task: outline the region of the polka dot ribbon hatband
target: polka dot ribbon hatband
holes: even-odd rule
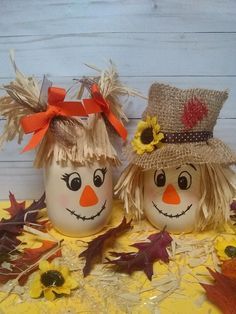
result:
[[[165,143],[173,144],[180,143],[190,143],[203,142],[213,137],[213,132],[204,131],[200,131],[198,132],[190,132],[170,133],[164,133],[164,139],[162,139],[162,142]]]

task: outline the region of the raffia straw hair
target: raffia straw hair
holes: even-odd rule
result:
[[[17,138],[19,145],[23,138],[23,131],[20,126],[20,120],[23,116],[37,112],[42,111],[45,109],[39,102],[40,89],[38,81],[32,77],[26,77],[20,72],[16,66],[13,53],[11,52],[10,56],[15,72],[16,77],[15,80],[3,86],[3,88],[6,92],[8,94],[0,98],[0,116],[3,116],[6,120],[3,133],[0,137],[0,147],[4,142],[14,140],[12,139]]]
[[[215,229],[223,223],[227,222],[230,218],[230,205],[232,201],[236,196],[236,176],[230,167],[217,164],[208,164],[204,165],[198,165],[200,169],[200,181],[201,197],[198,210],[196,214],[196,218],[195,231],[201,231],[207,228],[211,228]],[[140,167],[131,163],[123,172],[115,188],[115,192],[123,201],[126,212],[131,214],[135,219],[141,219],[144,210],[143,195],[144,191],[143,186],[144,170]]]
[[[116,151],[111,142],[110,137],[113,133],[107,128],[111,127],[102,114],[95,114],[86,119],[75,118],[55,117],[52,121],[46,135],[38,147],[34,164],[37,167],[42,167],[51,162],[54,157],[60,165],[72,164],[77,166],[87,164],[96,161],[106,161],[114,165],[119,165],[119,160]],[[41,84],[34,78],[24,76],[17,68],[12,54],[11,59],[16,75],[16,79],[3,87],[7,94],[6,96],[0,98],[0,113],[6,120],[4,131],[0,138],[0,144],[6,141],[10,141],[17,137],[20,144],[23,137],[23,131],[20,124],[21,117],[46,110],[47,104],[40,103],[40,96]],[[97,82],[103,97],[109,101],[110,109],[119,120],[127,120],[122,108],[119,96],[140,95],[135,91],[130,89],[121,83],[114,65],[110,62],[110,66],[104,71],[96,70],[100,74],[91,80]],[[82,88],[82,92],[80,96],[82,97],[86,89]]]

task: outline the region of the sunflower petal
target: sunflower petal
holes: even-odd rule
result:
[[[41,260],[39,264],[39,268],[42,272],[46,272],[51,269],[52,269],[51,265],[50,264],[47,260],[43,260],[42,261]]]
[[[70,288],[65,286],[60,286],[62,287],[53,287],[52,290],[53,291],[58,294],[60,295],[61,294],[67,294],[69,295],[71,291],[70,291],[71,289]]]
[[[67,266],[63,266],[63,264],[60,268],[60,271],[65,279],[69,276],[69,268]]]
[[[30,297],[35,298],[39,298],[41,296],[42,292],[42,286],[40,281],[36,280],[35,279],[32,283],[31,287],[30,288]]]
[[[70,289],[74,289],[78,287],[78,283],[74,278],[70,276],[70,277],[67,278],[65,284],[65,285],[70,287]]]
[[[56,297],[55,293],[53,292],[51,286],[50,288],[46,288],[44,291],[44,295],[46,299],[51,301],[55,299]]]

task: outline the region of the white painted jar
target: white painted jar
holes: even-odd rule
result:
[[[175,233],[190,232],[194,230],[196,219],[196,215],[198,211],[201,197],[200,188],[200,168],[196,165],[189,164],[187,165],[183,165],[179,167],[160,170],[149,170],[144,173],[144,211],[146,216],[150,222],[152,224],[159,229],[166,227],[167,231]]]
[[[88,166],[74,167],[72,166],[62,167],[54,161],[49,165],[45,167],[44,174],[46,200],[48,215],[55,229],[65,235],[73,237],[82,237],[91,235],[100,231],[107,223],[111,215],[113,194],[112,173],[111,168],[108,163],[102,163],[96,162]]]

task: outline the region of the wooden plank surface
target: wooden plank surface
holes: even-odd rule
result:
[[[56,76],[67,76],[90,75],[92,71],[83,65],[83,63],[96,63],[100,67],[106,60],[113,59],[119,69],[120,75],[131,76],[163,76],[170,75],[174,76],[179,75],[190,76],[194,75],[209,76],[227,76],[236,75],[236,64],[235,60],[236,50],[236,33],[91,33],[89,34],[80,34],[33,36],[22,36],[0,37],[0,69],[1,77],[7,77],[12,73],[8,59],[8,50],[14,47],[16,52],[16,60],[25,73],[37,75],[48,74]]]
[[[229,32],[236,31],[236,23],[235,19],[236,5],[235,0],[164,0],[100,0],[96,1],[90,0],[71,1],[59,0],[15,0],[1,0],[0,36],[13,35],[27,35],[38,34],[42,35],[53,34],[83,33],[100,32],[210,32]]]

